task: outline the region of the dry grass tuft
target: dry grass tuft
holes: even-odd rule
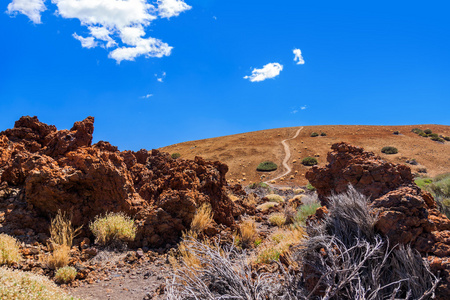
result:
[[[21,257],[19,251],[19,245],[16,239],[6,234],[0,234],[0,265],[5,265],[3,264],[10,265],[19,262]]]
[[[90,223],[89,228],[93,233],[96,238],[96,242],[102,245],[106,245],[114,243],[120,243],[132,241],[135,239],[137,229],[133,219],[127,216],[123,213],[107,213],[104,217],[98,216],[95,218],[94,222]]]
[[[307,236],[302,228],[290,228],[288,229],[279,229],[272,234],[258,249],[256,261],[258,263],[269,263],[274,260],[276,261],[279,259],[280,255],[289,253],[291,246],[299,244]]]
[[[246,248],[251,247],[258,236],[255,223],[254,220],[250,219],[245,219],[239,226],[239,236],[240,242],[242,247]]]
[[[27,300],[31,299],[36,300],[64,300],[75,299],[67,294],[64,290],[60,288],[46,277],[27,272],[15,270],[15,271],[4,268],[0,268],[0,299],[5,300]]]
[[[294,193],[296,194],[300,194],[305,193],[305,190],[300,188],[296,189],[294,189]]]
[[[269,194],[265,196],[269,201],[269,202],[284,203],[285,200],[284,197],[281,196],[276,194]]]
[[[286,222],[286,218],[284,214],[280,213],[275,213],[269,216],[269,222],[273,225],[280,227],[284,225]]]
[[[214,223],[213,219],[213,215],[211,207],[209,203],[205,203],[198,209],[192,220],[191,225],[191,230],[194,232],[198,233],[202,233],[203,231]]]
[[[71,221],[71,218],[66,212],[62,213],[59,209],[58,212],[54,219],[52,219],[50,227],[51,241],[56,244],[61,245],[65,245],[71,248],[73,240],[80,232],[82,226],[76,229],[73,228]]]
[[[55,280],[59,283],[67,283],[71,282],[76,279],[77,273],[77,272],[75,268],[71,266],[66,266],[61,268],[60,268],[56,271],[55,276]]]
[[[264,203],[256,207],[257,210],[264,212],[270,209],[270,208],[280,205],[276,202],[267,202],[265,203]]]
[[[66,266],[69,264],[70,256],[70,248],[66,245],[56,245],[54,251],[48,256],[47,257],[46,262],[49,268],[54,269],[58,269]]]

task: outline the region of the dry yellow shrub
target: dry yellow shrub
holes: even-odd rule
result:
[[[207,228],[213,224],[213,215],[211,207],[209,203],[205,203],[198,209],[192,220],[191,225],[191,229],[192,231],[197,233],[201,233]]]
[[[3,264],[10,265],[19,262],[21,257],[20,255],[19,248],[19,244],[15,238],[3,233],[1,234],[0,235],[0,265],[5,265]]]
[[[247,247],[251,246],[258,236],[255,223],[254,220],[250,219],[245,219],[239,226],[239,238],[241,243],[243,247]]]
[[[279,203],[275,202],[268,202],[264,203],[256,207],[257,210],[264,212],[270,209],[271,208],[279,205]]]
[[[279,227],[283,226],[286,222],[286,218],[284,214],[280,213],[275,213],[269,216],[269,222],[273,225],[275,225]]]
[[[55,245],[55,249],[54,250],[47,258],[47,263],[48,267],[52,269],[56,269],[64,267],[68,265],[70,258],[70,248],[66,245]]]
[[[285,201],[284,197],[281,196],[276,194],[269,194],[265,196],[265,197],[271,202],[283,203]]]
[[[56,244],[61,245],[66,245],[71,249],[73,240],[79,233],[81,229],[81,227],[74,229],[72,225],[70,216],[66,212],[62,213],[59,209],[58,212],[54,219],[52,219],[50,227],[51,241]]]
[[[133,219],[127,216],[123,213],[107,213],[104,217],[98,216],[96,218],[89,226],[90,229],[93,233],[96,238],[96,242],[102,245],[117,242],[124,242],[133,241],[135,238],[137,229]]]

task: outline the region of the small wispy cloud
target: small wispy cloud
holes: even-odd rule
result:
[[[300,49],[295,49],[293,50],[294,56],[294,61],[298,62],[297,63],[297,65],[301,65],[306,63],[305,62],[302,56],[302,53]]]
[[[295,114],[299,111],[295,109],[296,110],[291,111],[291,114]]]
[[[75,33],[74,32],[73,37],[76,39],[80,41],[83,48],[89,48],[87,49],[94,48],[97,46],[97,42],[95,41],[94,37],[85,37],[87,38],[78,35]]]
[[[262,69],[256,69],[256,68],[252,71],[252,75],[249,76],[245,76],[244,79],[248,79],[252,82],[258,82],[278,76],[283,69],[282,65],[278,63],[270,63],[265,65]]]
[[[305,105],[301,107],[301,110],[304,110],[308,107]]]
[[[214,18],[212,19],[217,20],[217,17],[215,16],[212,17]]]
[[[143,99],[147,99],[154,96],[152,95],[154,94],[149,94],[142,96],[139,98]]]
[[[166,72],[163,72],[160,77],[158,74],[155,74],[155,77],[157,77],[157,81],[162,83],[163,82],[165,77],[166,77]]]

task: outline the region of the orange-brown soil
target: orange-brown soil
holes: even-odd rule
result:
[[[276,184],[285,185],[305,185],[307,181],[304,175],[310,167],[303,166],[300,161],[307,156],[316,156],[320,166],[326,165],[326,155],[332,144],[343,141],[363,148],[367,151],[372,151],[387,161],[405,164],[408,159],[416,159],[419,165],[410,165],[414,174],[421,168],[427,170],[426,176],[433,176],[450,171],[450,142],[439,143],[411,132],[412,128],[430,129],[435,133],[445,136],[450,136],[450,126],[440,125],[375,126],[345,125],[327,126],[304,126],[297,138],[287,141],[290,147],[291,153],[289,164],[292,168],[292,172],[283,179],[276,180]],[[161,151],[181,154],[181,158],[192,159],[196,156],[200,156],[208,160],[218,160],[228,165],[230,170],[227,174],[227,181],[245,185],[254,182],[270,180],[284,173],[282,162],[286,154],[280,141],[292,138],[300,127],[292,127],[259,131],[221,137],[181,143],[160,148]],[[276,171],[268,173],[257,172],[256,168],[259,163],[266,160],[270,160],[276,163],[279,167]],[[399,150],[398,154],[388,155],[381,153],[381,148],[385,146],[394,146]],[[310,137],[311,132],[325,132],[327,136]],[[400,131],[399,135],[392,134],[395,131]]]

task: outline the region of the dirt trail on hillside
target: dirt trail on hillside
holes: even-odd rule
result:
[[[264,182],[268,184],[270,181],[273,181],[285,176],[289,174],[292,170],[292,169],[288,164],[288,162],[291,156],[291,153],[290,148],[287,142],[287,141],[292,140],[298,137],[299,134],[303,128],[304,127],[300,127],[297,131],[294,137],[281,141],[281,143],[284,147],[285,153],[285,157],[282,164],[286,170],[286,172],[279,176],[272,179],[266,180],[268,181]]]

